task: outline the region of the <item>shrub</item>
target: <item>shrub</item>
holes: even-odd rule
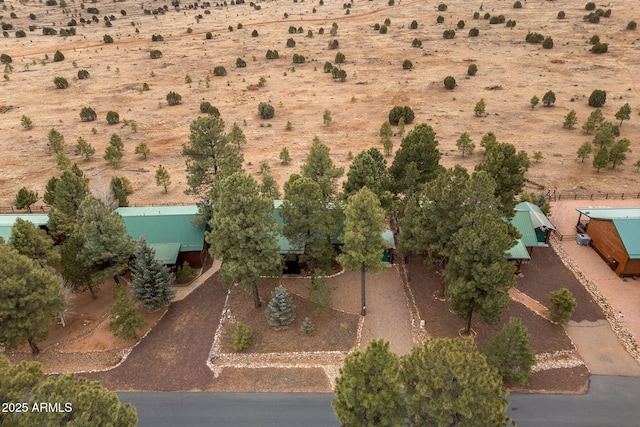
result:
[[[528,331],[519,318],[511,317],[509,321],[482,351],[487,358],[487,361],[498,369],[498,373],[504,378],[514,381],[523,386],[527,385],[532,372],[532,367],[536,364],[535,353],[530,344]]]
[[[474,27],[475,28],[470,29],[469,34],[470,37],[477,37],[479,35],[479,31],[478,29]]]
[[[304,335],[311,335],[314,331],[314,326],[312,322],[309,318],[310,317],[305,317],[305,318],[300,328],[300,332]]]
[[[287,147],[283,147],[279,155],[279,159],[280,159],[282,164],[284,165],[288,165],[291,161],[292,160],[291,158],[288,150]]]
[[[440,15],[439,15],[436,20],[437,23],[440,24],[444,22],[444,17]]]
[[[380,27],[380,24],[376,23],[377,24],[374,24],[373,28],[375,31],[379,31]]]
[[[251,326],[247,325],[237,321],[234,332],[232,336],[233,340],[232,347],[234,351],[238,352],[247,349],[251,345],[252,331]]]
[[[113,111],[108,111],[106,118],[107,123],[111,125],[119,123],[119,115],[117,112]]]
[[[591,51],[596,54],[600,54],[605,53],[608,51],[608,45],[609,44],[605,43],[598,42],[592,46]]]
[[[511,28],[515,27],[516,25],[516,21],[514,20],[508,20],[506,23],[506,27]]]
[[[438,11],[445,11],[449,8],[448,7],[446,4],[442,3],[440,3],[437,8]]]
[[[279,56],[277,50],[267,50],[266,54],[266,58],[269,59],[277,59]]]
[[[63,77],[55,77],[54,79],[54,83],[57,89],[64,89],[68,88],[68,81]]]
[[[328,45],[328,49],[333,50],[338,48],[339,47],[339,43],[337,39],[334,39],[330,41]]]
[[[195,273],[189,263],[185,261],[176,271],[175,279],[178,284],[185,284],[191,281],[195,277]]]
[[[457,29],[461,30],[464,29],[465,25],[465,21],[463,20],[459,20],[457,24]]]
[[[386,34],[388,30],[388,29],[386,25],[382,25],[381,27],[380,25],[379,33],[382,34]]]
[[[247,67],[246,66],[246,60],[245,62],[242,58],[238,57],[236,61],[236,67],[241,68]]]
[[[484,14],[483,17],[484,20],[488,20],[492,17],[491,16],[488,12]]]
[[[412,47],[418,47],[418,48],[422,47],[422,41],[416,38],[414,38],[412,42]]]
[[[342,52],[338,52],[335,57],[335,63],[340,64],[344,63],[345,59],[346,59],[344,54]]]
[[[86,9],[87,11],[87,13],[97,15],[100,13],[98,9],[94,7],[90,7]]]
[[[551,37],[546,37],[543,42],[542,44],[543,48],[548,49],[549,49],[553,48],[554,44],[554,43]]]
[[[577,303],[571,292],[567,288],[562,288],[551,293],[550,298],[550,302],[549,313],[552,321],[559,323],[566,323],[571,317],[577,305]]]
[[[150,53],[150,58],[153,59],[157,59],[162,57],[162,54],[160,50],[151,50]]]
[[[303,55],[295,54],[292,56],[293,63],[297,64],[301,64],[305,62],[306,60],[306,59]]]
[[[474,108],[474,113],[476,117],[481,117],[485,116],[486,107],[486,103],[482,97],[476,104]],[[484,138],[483,139],[480,145],[483,146]],[[487,148],[489,147],[484,147]]]
[[[89,77],[89,73],[87,70],[83,69],[81,70],[79,70],[77,74],[77,78],[81,80],[90,78]]]
[[[85,107],[81,109],[80,115],[81,121],[86,122],[88,122],[93,121],[97,119],[97,115],[96,113],[92,108],[88,107]]]
[[[475,20],[479,19],[480,15],[478,11],[476,11],[475,13],[474,11],[473,18],[473,19],[477,19]]]
[[[145,91],[149,91],[150,89],[149,85],[147,84],[149,83],[144,82],[142,85],[141,91],[142,89],[143,93]]]
[[[602,90],[594,90],[590,96],[589,98],[588,105],[594,107],[599,108],[603,106],[606,102],[606,91]]]
[[[19,30],[15,32],[15,37],[17,38],[21,38],[26,37],[26,35],[25,31],[21,30]]]
[[[591,13],[589,14],[584,16],[584,20],[594,24],[599,23],[600,17],[597,13]]]
[[[324,65],[323,67],[323,71],[326,73],[330,73],[333,69],[334,67],[332,63],[327,61]]]
[[[58,50],[57,50],[54,55],[54,59],[53,57],[54,62],[60,62],[64,60],[65,58],[63,54]]]
[[[400,119],[401,117],[406,125],[412,123],[415,117],[413,110],[407,106],[394,106],[390,111],[388,116],[388,120],[391,125],[398,125]]]
[[[408,70],[412,69],[413,65],[411,61],[407,59],[405,59],[402,65],[403,69]]]
[[[522,8],[522,4],[520,0],[518,0],[513,4],[513,8],[517,9]]]
[[[286,46],[289,47],[295,47],[296,43],[294,39],[293,38],[289,38],[286,43]]]
[[[120,166],[123,155],[122,151],[118,150],[114,145],[108,145],[105,150],[105,153],[103,157],[111,166],[115,168],[119,168]]]
[[[525,40],[526,42],[535,44],[539,43],[543,43],[544,37],[542,34],[534,32],[532,33],[530,32],[526,35]]]
[[[598,35],[593,35],[590,39],[590,44],[594,45],[600,42],[600,39]]]
[[[218,109],[210,104],[209,102],[205,101],[200,104],[200,110],[203,114],[204,113],[218,117],[220,117],[220,113]]]
[[[391,25],[391,21],[390,18],[386,18],[384,22],[384,25],[388,26]]]
[[[451,29],[447,30],[446,29],[443,33],[443,38],[448,39],[453,39],[455,36],[455,30]]]
[[[259,36],[258,31],[254,29],[251,34],[252,37],[257,37]]]
[[[287,290],[281,286],[277,286],[272,292],[272,297],[265,312],[265,316],[269,324],[277,331],[287,329],[290,324],[294,321],[296,317],[294,312],[295,306],[291,297]]]
[[[205,37],[206,40],[211,40],[212,38],[212,33],[210,32],[206,32]]]
[[[274,108],[271,104],[264,102],[260,102],[258,108],[259,113],[262,119],[270,119],[274,117],[275,112]]]
[[[565,13],[564,11],[559,11],[557,15],[557,19],[565,19],[566,14]]]
[[[224,66],[216,66],[213,72],[214,76],[226,76],[227,74],[227,72]]]
[[[289,26],[288,31],[289,34],[295,34],[296,32],[297,31],[295,26]]]
[[[113,39],[110,35],[104,35],[103,38],[104,43],[111,44],[109,43],[113,43],[114,40]]]
[[[164,40],[162,35],[158,34],[153,34],[151,38],[152,41],[154,42],[158,41],[162,41]]]
[[[4,53],[0,55],[0,63],[4,64],[8,64],[12,63],[12,57]]]
[[[477,72],[478,68],[476,64],[470,64],[468,68],[467,73],[470,76],[475,76]]]
[[[166,95],[166,99],[168,103],[168,105],[172,106],[177,105],[181,103],[181,95],[175,92],[171,91]]]
[[[410,29],[417,29],[418,27],[418,22],[415,20],[413,20],[410,25]]]
[[[542,100],[544,106],[548,107],[552,106],[555,102],[556,101],[556,97],[554,92],[550,90],[551,91],[549,91],[543,95]]]
[[[23,115],[21,118],[21,123],[22,127],[26,130],[32,130],[33,128],[33,123],[30,117]]]
[[[445,76],[444,82],[443,82],[446,89],[451,90],[452,90],[455,88],[456,84],[455,78],[452,76],[447,76],[446,78]]]
[[[505,18],[504,15],[500,15],[496,16],[492,16],[489,21],[490,24],[500,24],[505,22]]]
[[[637,25],[636,21],[630,21],[627,25],[626,29],[629,30],[636,30],[637,26]]]
[[[585,10],[590,11],[595,10],[596,6],[594,2],[588,2],[585,6]]]

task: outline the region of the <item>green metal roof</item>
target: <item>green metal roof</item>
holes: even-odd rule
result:
[[[17,218],[20,218],[31,222],[38,227],[42,226],[47,224],[48,220],[48,214],[0,214],[0,235],[7,243],[9,239],[11,234],[11,230]]]
[[[640,218],[632,218],[626,219],[613,219],[613,223],[616,228],[630,259],[640,259]]]
[[[511,220],[511,224],[518,229],[521,235],[521,240],[524,245],[528,247],[533,247],[538,246],[538,241],[530,215],[528,211],[516,211],[515,214]]]
[[[516,205],[516,211],[527,211],[529,212],[534,229],[545,227],[549,229],[555,230],[555,227],[553,225],[540,209],[538,206],[529,202],[522,202]]]
[[[129,235],[137,241],[142,235],[149,244],[179,244],[181,252],[192,251],[201,251],[204,246],[205,225],[196,226],[191,223],[198,216],[198,206],[163,206],[161,207],[122,207],[115,210],[123,219]]]
[[[522,239],[518,239],[516,244],[511,248],[505,252],[508,259],[522,259],[529,260],[530,258],[529,254]]]
[[[276,220],[278,227],[279,231],[276,236],[278,242],[279,250],[279,254],[302,254],[304,251],[304,247],[297,247],[293,246],[289,240],[283,236],[281,232],[284,226],[284,222],[280,214],[280,208],[283,203],[283,200],[274,200],[274,208],[270,213],[272,217]]]
[[[578,208],[577,211],[591,218],[596,219],[610,220],[615,219],[627,219],[625,218],[634,219],[632,218],[639,219],[640,217],[640,208]]]
[[[154,249],[155,253],[155,259],[167,265],[176,264],[178,255],[179,255],[181,244],[179,243],[150,243],[149,246]]]
[[[389,244],[389,248],[396,249],[394,235],[392,231],[388,229],[386,229],[382,234],[383,239]]]

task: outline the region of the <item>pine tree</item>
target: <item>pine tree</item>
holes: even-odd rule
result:
[[[344,173],[344,169],[335,167],[329,155],[330,149],[320,141],[316,135],[313,140],[312,146],[309,153],[306,158],[305,162],[301,167],[301,173],[303,177],[309,178],[318,183],[322,191],[323,195],[326,199],[331,199],[335,194],[338,180]]]
[[[391,139],[392,138],[385,138],[383,142],[383,149],[386,157],[391,157],[393,154],[393,143]]]
[[[310,317],[305,317],[305,318],[300,328],[300,332],[304,335],[311,335],[314,331],[315,328],[312,321],[308,318]]]
[[[63,403],[63,411],[28,411],[22,414],[19,419],[20,425],[24,427],[32,427],[69,425],[134,427],[138,421],[136,410],[130,403],[121,403],[116,394],[106,389],[97,381],[92,381],[74,374],[68,374],[59,376],[52,376],[32,391],[28,405],[31,408],[42,403],[55,404]],[[71,411],[65,411],[64,406],[67,402],[70,406]]]
[[[514,266],[505,256],[505,252],[513,247],[519,234],[515,228],[490,212],[476,211],[466,213],[462,220],[464,225],[452,236],[451,251],[448,263],[444,271],[444,276],[448,284],[445,295],[451,298],[451,309],[462,319],[466,321],[465,336],[470,334],[473,314],[478,312],[486,323],[493,324],[498,322],[501,313],[509,301],[509,289],[515,286]]]
[[[110,188],[111,192],[118,203],[118,207],[125,207],[129,206],[128,195],[133,194],[133,187],[130,181],[126,177],[122,176],[113,176],[110,183]]]
[[[169,173],[163,165],[159,165],[156,171],[155,177],[157,186],[163,186],[166,195],[168,193],[168,189],[171,185],[171,181]]]
[[[604,117],[602,113],[601,109],[598,108],[592,112],[585,123],[582,128],[588,134],[593,131],[601,125],[604,121]]]
[[[466,152],[468,155],[472,155],[475,145],[472,141],[468,133],[464,131],[460,136],[456,142],[457,149],[461,151],[461,156],[464,157]]]
[[[61,280],[50,267],[43,268],[37,263],[28,257],[19,253],[9,245],[0,244],[0,317],[2,324],[0,331],[0,341],[7,350],[12,350],[28,341],[33,354],[39,354],[37,343],[46,339],[52,319],[64,310],[65,304],[61,291]]]
[[[279,155],[279,159],[280,159],[282,164],[286,166],[287,164],[288,166],[292,159],[291,158],[288,150],[287,147],[283,147]]]
[[[629,148],[630,142],[628,139],[624,138],[615,142],[609,151],[609,160],[612,164],[612,168],[615,169],[617,165],[620,165],[626,158],[626,153],[631,151]]]
[[[630,120],[631,109],[628,103],[625,103],[615,115],[615,119],[620,120],[620,128],[622,125],[624,120]]]
[[[569,321],[577,305],[577,302],[570,291],[566,288],[562,288],[552,292],[550,296],[550,304],[549,311],[552,322],[565,323]]]
[[[241,172],[237,172],[223,179],[220,183],[213,216],[209,223],[212,231],[205,236],[210,246],[211,256],[224,259],[219,273],[220,281],[227,286],[237,281],[248,292],[253,293],[255,308],[261,307],[257,285],[260,276],[281,274],[281,259],[276,238],[277,224],[271,214],[273,202],[259,195],[258,183],[251,177]]]
[[[329,126],[331,123],[332,119],[331,115],[331,111],[327,109],[325,109],[323,115],[323,121],[325,125],[325,126]]]
[[[381,141],[385,142],[384,141],[388,138],[390,138],[393,136],[393,132],[390,123],[386,120],[381,126],[379,133],[380,138],[381,136]]]
[[[29,221],[18,217],[12,227],[8,243],[19,253],[26,256],[35,261],[43,267],[56,264],[60,258],[57,248],[54,248],[53,241],[49,235],[43,230],[39,228]]]
[[[64,136],[58,131],[52,128],[48,134],[48,149],[50,154],[56,154],[64,150]]]
[[[609,151],[606,146],[599,149],[595,155],[592,163],[593,167],[597,169],[598,173],[602,167],[603,168],[607,166],[609,162]]]
[[[174,278],[168,268],[155,258],[155,250],[146,243],[144,237],[141,237],[136,248],[135,254],[135,259],[131,269],[133,277],[133,297],[141,302],[141,306],[150,312],[155,312],[168,305],[175,296],[175,292],[170,287],[174,280]]]
[[[83,156],[86,161],[90,160],[95,153],[95,148],[83,138],[79,137],[75,146],[74,150],[74,154]]]
[[[534,110],[534,109],[540,101],[538,97],[534,95],[531,99],[530,101],[531,109]]]
[[[118,150],[114,145],[108,145],[105,150],[105,153],[103,157],[113,168],[119,168],[120,166],[123,155],[122,151]]]
[[[145,142],[140,142],[135,148],[134,153],[142,155],[142,156],[145,161],[150,154],[151,156],[151,151],[147,143]]]
[[[228,135],[228,143],[235,145],[239,149],[248,142],[242,130],[236,123],[234,123],[231,130]]]
[[[486,104],[483,98],[477,102],[474,108],[474,112],[476,117],[482,117],[485,115],[486,109]]]
[[[568,129],[572,129],[573,127],[577,122],[577,117],[576,112],[575,110],[571,110],[565,117],[564,123],[563,124],[563,128]]]
[[[27,394],[39,383],[43,381],[44,377],[42,366],[39,362],[35,362],[23,361],[13,366],[6,356],[0,354],[0,403],[5,404],[17,404],[27,401]],[[4,426],[21,425],[17,423],[17,418],[20,414],[10,414],[9,411],[0,411],[0,425]]]
[[[488,362],[497,368],[500,375],[504,378],[516,382],[522,386],[526,386],[531,375],[533,366],[536,364],[535,354],[529,342],[529,332],[519,318],[511,317],[501,330],[482,351],[487,358]]]
[[[351,164],[347,176],[347,180],[343,182],[343,197],[346,199],[351,195],[356,193],[365,186],[375,193],[380,200],[382,206],[385,211],[391,210],[393,201],[393,196],[390,190],[392,186],[391,177],[387,169],[386,161],[378,149],[374,148],[362,151],[356,155]]]
[[[109,330],[117,337],[127,340],[138,338],[137,330],[144,328],[146,324],[133,300],[129,298],[127,290],[121,284],[116,284],[114,291],[114,297],[117,301],[110,306],[109,314],[110,318]]]
[[[295,306],[291,297],[286,289],[281,286],[277,286],[272,292],[272,297],[265,312],[265,316],[269,324],[277,331],[287,329],[290,324],[294,321],[296,317],[294,312]]]
[[[365,271],[368,270],[375,273],[380,271],[384,268],[381,258],[383,251],[388,248],[388,244],[381,236],[385,228],[384,221],[385,214],[376,195],[365,186],[356,193],[350,196],[347,201],[347,206],[345,210],[345,220],[342,252],[337,258],[338,262],[348,271],[361,271],[361,315],[366,315],[365,280]]]
[[[16,209],[22,209],[27,208],[31,214],[31,205],[37,202],[38,198],[37,192],[30,190],[26,187],[22,187],[16,195],[15,204]]]
[[[398,379],[399,365],[398,357],[390,351],[389,343],[382,340],[372,340],[364,351],[356,350],[346,357],[343,365],[340,369],[340,375],[336,380],[334,390],[336,397],[332,404],[336,416],[342,425],[355,427],[368,426],[394,426],[401,425],[406,413]]]
[[[262,183],[260,187],[260,191],[261,195],[269,199],[274,200],[280,199],[281,195],[278,185],[276,181],[270,173],[270,167],[266,161],[262,161],[260,164],[260,171],[262,179]]]
[[[584,162],[585,158],[589,156],[591,154],[592,150],[593,147],[591,142],[590,141],[586,141],[578,148],[577,152],[577,156],[581,159],[581,162]]]
[[[405,403],[410,425],[431,426],[451,426],[460,425],[469,426],[504,427],[510,420],[505,414],[508,404],[507,393],[496,370],[477,349],[474,340],[441,338],[427,340],[422,347],[416,347],[407,355],[401,358],[400,379],[404,386]]]

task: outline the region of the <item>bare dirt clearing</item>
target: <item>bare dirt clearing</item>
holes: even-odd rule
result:
[[[511,2],[450,1],[446,12],[438,12],[435,2],[405,1],[389,7],[386,0],[359,1],[346,10],[340,3],[319,5],[311,2],[261,2],[259,11],[246,4],[195,10],[168,6],[165,14],[144,14],[144,9],[163,7],[161,3],[97,2],[99,23],[76,25],[77,36],[43,36],[42,27],[64,30],[71,19],[92,18],[75,0],[65,8],[34,3],[5,2],[2,21],[14,26],[0,44],[0,52],[11,56],[13,69],[1,83],[0,105],[8,110],[0,115],[2,158],[0,165],[0,206],[10,206],[19,187],[27,186],[43,194],[47,179],[56,174],[54,158],[46,154],[47,133],[54,127],[65,136],[67,153],[89,174],[94,191],[101,191],[113,175],[125,175],[135,186],[131,204],[192,203],[183,193],[186,187],[181,145],[188,140],[189,124],[199,113],[199,103],[205,99],[218,108],[228,126],[235,122],[241,126],[249,141],[244,149],[245,169],[257,175],[259,162],[266,159],[280,184],[299,169],[315,134],[331,148],[334,161],[343,167],[349,164],[348,155],[373,146],[381,147],[377,133],[393,105],[409,105],[416,111],[415,123],[429,123],[437,132],[445,166],[461,163],[469,168],[481,160],[481,154],[460,158],[454,142],[466,130],[478,146],[481,136],[490,131],[527,152],[542,151],[545,158],[531,166],[527,178],[561,192],[639,192],[639,175],[632,166],[640,150],[636,136],[640,129],[638,79],[640,75],[640,32],[625,30],[630,19],[640,20],[640,6],[635,0],[622,0],[611,3],[612,14],[595,25],[584,21],[584,2],[524,2],[522,9],[514,9]],[[607,89],[607,102],[602,111],[609,121],[624,103],[630,103],[633,117],[621,127],[622,136],[630,139],[633,152],[622,167],[597,171],[589,164],[576,161],[577,146],[591,138],[580,129],[591,110],[586,101],[593,89]],[[122,136],[126,152],[120,170],[110,168],[101,157],[113,132]],[[325,61],[333,62],[338,51],[345,54],[346,83],[338,83],[322,71]],[[95,159],[86,163],[72,153],[77,137],[83,137],[97,149]],[[167,196],[155,185],[153,172],[160,163],[169,169],[173,184]],[[555,107],[530,109],[529,101],[534,94],[541,98],[549,89],[556,93]],[[515,29],[471,17],[483,7],[481,14],[502,15],[517,22]],[[553,50],[524,42],[529,30],[554,38]],[[609,52],[598,56],[590,52],[589,38],[596,33],[609,45]],[[263,101],[272,103],[277,113],[271,121],[258,118],[257,105]],[[574,130],[562,129],[563,117],[572,109],[577,110],[578,124]],[[153,154],[146,162],[133,153],[136,144],[147,141]],[[82,123],[78,113],[87,105],[97,111],[98,121]],[[487,117],[474,117],[474,105],[481,97],[487,102]],[[182,105],[169,107],[164,98],[170,90],[182,95]],[[443,30],[454,29],[460,19],[467,25],[451,40],[443,39]],[[283,167],[277,158],[282,147],[287,147],[294,161]],[[109,126],[104,118],[109,110],[119,112],[121,123]],[[58,75],[69,80],[69,89],[57,90],[52,80]],[[449,74],[458,81],[455,90],[447,91],[441,82]],[[24,130],[19,122],[23,114],[33,119],[34,130]],[[381,24],[390,18],[387,35],[373,30],[374,23]],[[322,113],[328,108],[334,117],[330,126],[323,126]],[[211,70],[220,64],[228,70],[225,77],[214,77]],[[254,92],[246,89],[264,76],[267,85]],[[279,50],[280,59],[266,60],[266,49]],[[74,78],[81,68],[91,72],[87,81]],[[467,66],[475,62],[479,74],[467,78]],[[293,53],[306,56],[305,64],[292,64]],[[150,49],[162,50],[161,59],[149,59]],[[54,51],[62,51],[66,60],[53,63]],[[247,68],[235,68],[238,56],[246,60]],[[403,60],[412,60],[413,70],[402,70]],[[339,40],[338,50],[328,50],[328,41]],[[411,48],[413,38],[422,40],[423,48]],[[337,36],[328,35],[333,22],[338,24]],[[479,37],[467,36],[471,27],[478,27]],[[151,42],[152,34],[161,34],[165,41]],[[566,20],[555,19],[560,9],[566,11]],[[26,38],[15,38],[15,30],[25,30]],[[285,47],[288,37],[297,41],[294,48]],[[289,34],[288,27],[301,28],[303,33]],[[103,16],[115,16],[107,29]],[[112,44],[103,43],[105,33],[113,37]],[[141,92],[143,82],[149,83],[150,91]],[[136,133],[124,120],[138,124]],[[410,24],[415,18],[419,27],[411,31]],[[399,136],[392,138],[396,149],[401,141]],[[445,17],[442,24],[435,23],[438,15]],[[284,131],[288,120],[294,128]]]

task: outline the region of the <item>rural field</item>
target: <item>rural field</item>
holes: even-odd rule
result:
[[[638,193],[640,174],[633,165],[640,157],[640,92],[640,30],[626,29],[631,20],[640,21],[640,4],[634,0],[619,0],[595,6],[612,12],[595,24],[584,20],[586,0],[523,1],[517,9],[512,1],[446,0],[446,11],[438,11],[438,1],[399,0],[390,6],[387,0],[354,0],[349,4],[332,1],[272,1],[236,4],[168,2],[50,0],[46,1],[4,1],[0,12],[5,37],[0,40],[0,53],[12,57],[0,82],[0,147],[0,206],[5,210],[12,206],[16,193],[23,185],[43,195],[48,178],[57,174],[55,157],[47,153],[47,135],[53,127],[65,137],[65,152],[85,171],[96,194],[104,191],[113,175],[126,176],[134,186],[131,205],[194,203],[184,192],[187,187],[181,147],[188,140],[190,124],[200,113],[200,102],[208,101],[219,110],[228,130],[236,122],[248,138],[243,150],[246,170],[258,176],[260,161],[267,161],[281,186],[292,173],[297,173],[316,134],[330,149],[335,164],[348,168],[350,155],[373,146],[383,149],[378,132],[393,105],[411,106],[416,120],[405,128],[407,133],[415,124],[428,123],[436,132],[445,167],[458,163],[471,168],[482,159],[480,138],[489,131],[527,153],[542,152],[542,160],[533,161],[526,178],[558,193],[616,192]],[[622,165],[595,170],[591,157],[580,163],[575,152],[582,143],[593,138],[581,129],[592,110],[587,101],[595,88],[607,91],[606,103],[602,108],[605,119],[619,124],[614,115],[627,102],[631,108],[630,119],[620,127],[620,138],[629,138],[631,151]],[[113,169],[102,157],[113,132],[124,141],[124,155],[120,169]],[[326,61],[334,63],[337,52],[344,53],[344,83],[323,72]],[[74,154],[74,145],[80,136],[96,148],[95,158],[87,161]],[[477,145],[474,155],[461,157],[455,142],[466,131]],[[168,169],[172,182],[168,194],[155,184],[154,173],[160,163]],[[541,99],[551,89],[557,96],[554,106],[531,109],[530,100],[534,95]],[[530,31],[554,39],[551,50],[524,40]],[[276,110],[271,120],[259,118],[258,103],[270,102]],[[605,54],[592,54],[590,40],[596,34],[609,48]],[[97,121],[81,122],[79,111],[88,106],[97,113]],[[576,110],[577,123],[573,129],[563,129],[563,120],[570,110]],[[134,153],[134,147],[145,141],[153,153],[148,159]],[[485,14],[516,22],[514,27],[490,23]],[[180,105],[169,106],[165,97],[171,90],[182,96]],[[479,99],[485,99],[486,115],[477,118],[473,110]],[[278,153],[287,146],[293,162],[282,166]],[[109,126],[105,118],[108,111],[118,112],[121,122]],[[443,79],[450,75],[458,82],[454,90],[445,89]],[[55,77],[67,78],[68,89],[56,89]],[[31,119],[34,127],[27,131],[20,122],[24,115]],[[227,75],[214,77],[213,69],[224,65]],[[266,59],[268,49],[279,51],[278,59]],[[477,64],[477,75],[467,76],[468,65]],[[323,111],[331,110],[331,124],[323,123]],[[444,39],[443,31],[456,29],[454,39]],[[293,64],[293,54],[305,56],[305,63]],[[88,70],[89,79],[77,79],[78,70]],[[75,28],[76,35],[60,36],[60,31]],[[151,59],[150,50],[161,50],[161,58]],[[388,22],[385,35],[373,28]],[[400,146],[401,136],[393,136],[394,151]],[[64,55],[64,61],[53,61],[57,49]],[[57,35],[43,35],[43,28],[55,29]],[[412,70],[403,69],[404,60],[412,61]],[[469,37],[469,29],[478,28],[478,37]],[[331,40],[338,40],[338,49],[328,48]],[[246,67],[236,67],[238,57],[246,62]],[[415,38],[422,42],[422,47],[411,47]],[[152,41],[153,35],[160,35],[163,41]],[[296,46],[286,47],[289,37]],[[78,25],[67,27],[72,18]],[[26,37],[15,37],[21,29]],[[566,18],[556,18],[561,10]]]

